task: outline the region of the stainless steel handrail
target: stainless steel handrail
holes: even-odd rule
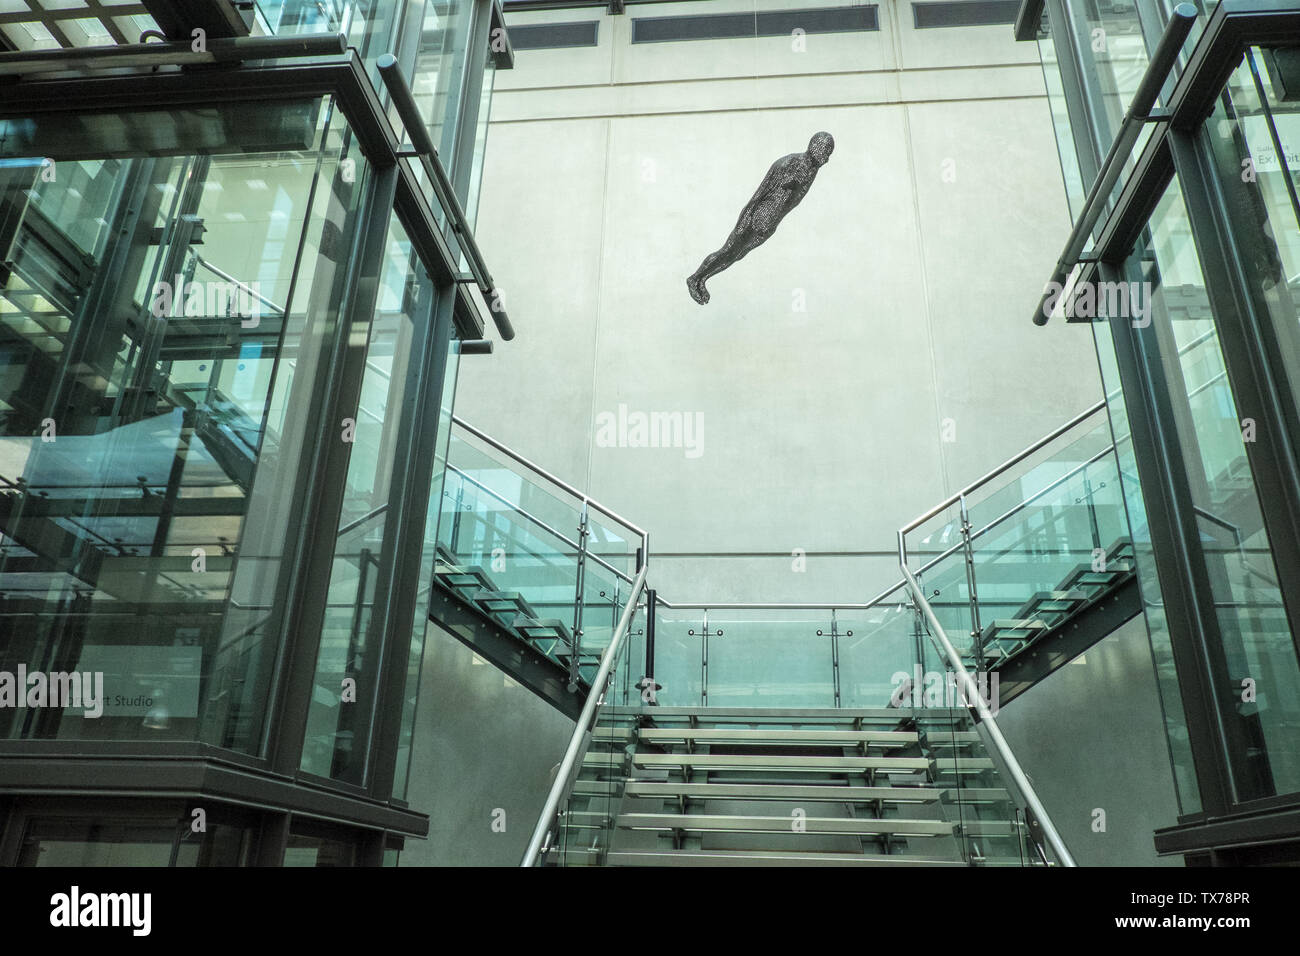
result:
[[[648,567],[645,562],[638,573],[615,632],[602,656],[600,666],[591,684],[591,688],[528,845],[520,866],[529,867],[537,865],[547,836],[551,833],[562,801],[571,788],[581,764],[582,753],[587,745],[587,737],[599,707],[604,701],[606,687],[615,661],[619,655],[644,588]]]
[[[575,557],[580,548],[579,544],[544,521],[521,508],[507,498],[466,473],[456,466],[448,464],[447,468],[507,506],[512,512],[522,515],[547,532],[575,549]],[[626,582],[631,583],[632,577],[604,560],[599,554],[588,549],[585,555],[595,560],[605,568]],[[544,556],[535,554],[539,558]]]
[[[1179,3],[1170,13],[1168,22],[1118,128],[1113,142],[1085,199],[1083,207],[1075,223],[1032,317],[1032,323],[1045,326],[1051,314],[1047,307],[1054,294],[1059,294],[1069,274],[1078,262],[1144,125],[1152,121],[1167,121],[1168,115],[1153,115],[1152,109],[1164,83],[1176,64],[1177,58],[1197,16],[1197,8],[1190,3]]]
[[[933,637],[938,641],[961,683],[967,705],[974,709],[994,749],[1000,757],[1009,776],[1027,805],[1041,825],[1045,839],[1062,866],[1073,867],[1077,865],[1050,817],[1000,730],[974,679],[964,665],[959,654],[951,643],[926,599],[920,585],[904,561],[900,561],[900,567],[914,599],[929,625]],[[903,532],[899,531],[900,554],[903,546]]]
[[[975,490],[997,477],[1013,466],[1019,463],[1107,407],[1103,399],[1033,443],[992,470],[910,522],[901,529],[900,533],[906,533],[955,504]]]
[[[541,476],[570,495],[587,503],[588,507],[612,519],[642,538],[644,545],[649,536],[646,531],[614,511],[589,498],[586,494],[511,449],[481,430],[475,427],[457,416],[453,415],[452,420],[455,424],[530,471]]]
[[[868,610],[878,605],[878,602],[863,604],[831,603],[745,603],[711,602],[669,603],[660,597],[657,604],[676,610],[841,610]]]
[[[1033,502],[1071,478],[1115,451],[1115,444],[1110,444],[1087,460],[1082,462],[1069,472],[1033,494],[971,534],[973,540],[993,530],[997,525],[1018,513]],[[959,543],[942,552],[918,569],[916,573],[921,574],[937,563],[955,553],[963,547],[963,542]]]
[[[268,298],[262,295],[250,286],[242,282],[214,265],[197,253],[193,253],[196,263],[215,275],[238,287],[270,308],[281,317],[287,317],[286,310]]]

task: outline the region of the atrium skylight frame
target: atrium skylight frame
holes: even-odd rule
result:
[[[0,0],[0,48],[18,51],[36,51],[138,43],[144,30],[158,30],[158,26],[141,0]]]

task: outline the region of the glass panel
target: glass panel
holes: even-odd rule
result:
[[[392,50],[392,40],[402,5],[391,0],[256,0],[258,9],[271,33],[280,36],[316,34],[343,34],[347,36],[349,46],[354,48],[369,62]]]
[[[1099,363],[1115,440],[1115,460],[1129,522],[1136,576],[1143,603],[1145,620],[1156,676],[1177,796],[1182,813],[1198,812],[1201,806],[1189,736],[1155,562],[1123,392],[1120,386],[1118,366],[1110,323],[1092,323]]]
[[[703,698],[703,619],[699,609],[687,608],[668,608],[660,604],[656,611],[655,652],[655,681],[662,688],[656,693],[660,706],[677,707],[701,706]]]
[[[314,419],[320,350],[334,333],[347,249],[365,164],[328,102],[310,102],[0,122],[5,164],[0,170],[0,616],[0,670],[104,673],[104,713],[92,718],[76,708],[3,709],[0,733],[13,737],[196,739],[245,751],[259,751],[287,584],[280,572],[295,518],[301,456]],[[194,155],[193,147],[224,142],[213,154]]]
[[[452,411],[459,368],[460,353],[458,343],[452,341],[446,363],[437,434],[434,446],[434,465],[428,500],[430,504],[427,514],[421,563],[420,584],[412,626],[411,646],[408,661],[394,783],[394,796],[400,799],[405,797],[408,779],[425,636],[428,628],[428,618],[437,557],[439,520],[443,512],[435,505],[442,500],[447,468],[447,456],[452,427]]]
[[[451,435],[439,526],[440,580],[462,602],[472,606],[567,670],[576,652],[580,678],[592,676],[623,606],[641,537],[571,494],[565,489],[461,427]]]
[[[24,0],[4,0],[0,5],[5,22],[0,25],[0,36],[7,40],[9,49],[28,52],[74,47],[109,46],[119,43],[135,44],[145,30],[157,30],[157,24],[148,13],[143,3],[132,0],[113,0],[90,7],[84,0],[46,0],[28,3]],[[59,15],[65,11],[74,11],[76,16]]]
[[[337,535],[301,766],[305,771],[362,784],[371,709],[362,704],[378,681],[375,626],[382,625],[382,615],[375,615],[376,595],[386,575],[382,557],[388,529],[389,490],[397,452],[412,427],[401,416],[417,325],[430,321],[434,296],[432,283],[397,216],[392,217],[377,304],[366,343],[363,327],[355,323],[350,334],[356,348],[365,348],[365,365],[351,438],[343,506]]]
[[[764,609],[708,611],[702,625],[707,643],[707,704],[711,707],[747,708],[786,707],[835,707],[831,609]]]
[[[1040,38],[1038,42],[1044,78],[1062,172],[1066,196],[1072,221],[1081,211],[1086,194],[1070,123],[1070,119],[1062,82],[1055,41],[1051,36]]]
[[[428,0],[425,7],[423,28],[414,71],[412,90],[421,113],[425,117],[430,135],[440,154],[446,157],[454,156],[454,140],[459,119],[461,91],[474,3],[470,0]]]
[[[921,631],[925,664],[920,669],[924,684],[914,688],[910,701],[903,698],[922,737],[922,748],[932,759],[931,784],[940,791],[943,817],[953,825],[960,858],[972,865],[1028,865],[1034,861],[1025,851],[1020,805],[1024,796],[1011,793],[1006,779],[965,706],[967,700],[961,680],[922,617],[916,622]],[[996,695],[987,672],[977,678],[979,691],[991,709],[996,710]]]
[[[357,865],[356,846],[354,841],[341,832],[323,826],[304,824],[294,824],[288,837],[282,865],[286,867],[351,867]]]
[[[19,851],[17,865],[43,867],[194,866],[248,866],[252,831],[247,827],[208,820],[206,832],[194,834],[185,821],[144,819],[134,821],[73,818],[37,818],[28,823]]]
[[[914,670],[917,660],[918,618],[911,610],[906,588],[898,588],[875,606],[866,610],[836,610],[837,652],[839,668],[840,706],[844,708],[877,708],[908,705],[901,700],[907,693],[899,690],[907,680],[915,680]]]
[[[484,162],[485,158],[496,66],[490,46],[485,53],[485,59],[483,85],[477,112],[473,158],[465,209],[467,219],[471,226],[476,225]]]
[[[1294,730],[1300,720],[1300,673],[1244,442],[1242,421],[1228,382],[1178,180],[1169,186],[1151,219],[1149,247],[1156,260],[1149,270],[1156,289],[1154,323],[1142,331],[1143,347],[1157,350],[1175,409],[1175,420],[1191,497],[1202,526],[1200,542],[1210,576],[1221,635],[1221,648],[1211,648],[1211,666],[1220,673],[1218,704],[1230,755],[1237,798],[1247,800],[1300,790],[1300,751]],[[1253,700],[1241,690],[1246,679],[1255,682]]]
[[[615,837],[615,821],[632,767],[640,719],[645,707],[633,676],[642,673],[644,661],[644,642],[636,636],[644,633],[644,595],[630,622],[629,638],[621,644],[611,670],[603,701],[597,712],[580,768],[558,824],[554,850],[543,862],[552,865],[590,865],[602,862]]]
[[[1296,71],[1294,51],[1252,48],[1228,83],[1228,104],[1221,101],[1206,126],[1218,163],[1219,175],[1231,217],[1239,224],[1237,235],[1257,310],[1270,320],[1279,344],[1278,355],[1287,365],[1286,373],[1295,402],[1300,403],[1300,274],[1300,101],[1281,99],[1276,83],[1279,68]]]
[[[1109,144],[1117,132],[1125,112],[1145,70],[1148,60],[1137,5],[1085,2],[1067,4],[1075,21],[1074,26],[1084,60],[1083,67],[1101,126],[1099,130],[1103,142]]]

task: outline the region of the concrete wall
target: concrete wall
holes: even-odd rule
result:
[[[1101,397],[1095,360],[1085,327],[1035,329],[1028,318],[1070,227],[1036,46],[1014,42],[1009,26],[913,30],[910,3],[882,3],[879,32],[805,36],[803,50],[789,37],[631,44],[630,17],[703,13],[698,2],[636,7],[622,17],[586,9],[510,14],[510,23],[600,19],[598,47],[518,52],[516,69],[497,75],[477,234],[519,330],[519,338],[463,368],[456,412],[650,530],[655,584],[669,600],[861,600],[897,580],[894,537],[897,527]],[[764,246],[709,283],[713,301],[701,308],[686,294],[685,279],[724,239],[774,159],[804,149],[811,134],[824,128],[835,136],[836,150],[802,203]],[[683,412],[703,423],[699,448],[602,447],[595,425],[622,405],[630,412]],[[791,0],[712,0],[707,11],[792,8]],[[791,552],[807,551],[806,573],[793,573]]]
[[[1159,698],[1144,619],[1139,616],[999,710],[997,722],[1079,865],[1133,866],[1182,865],[1182,858],[1157,858],[1153,843],[1153,830],[1176,824],[1178,811]],[[1095,828],[1098,810],[1104,811],[1104,830]]]
[[[407,797],[412,809],[431,815],[428,840],[408,840],[399,857],[399,866],[515,866],[520,862],[550,785],[552,769],[559,764],[574,729],[573,722],[492,666],[433,623],[426,634],[413,740],[413,750]],[[504,830],[493,826],[500,817],[504,810]]]

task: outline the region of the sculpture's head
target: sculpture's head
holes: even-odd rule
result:
[[[834,140],[830,133],[822,131],[814,134],[809,143],[807,153],[819,167],[827,162],[834,148]]]

